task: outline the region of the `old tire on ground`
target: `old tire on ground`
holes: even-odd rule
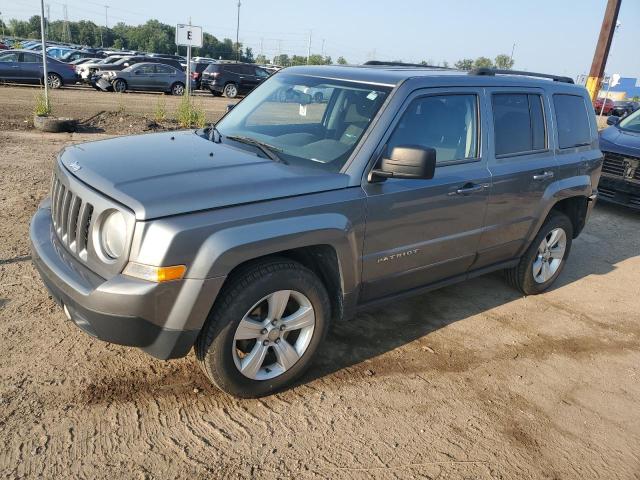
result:
[[[77,128],[77,120],[68,118],[44,117],[35,115],[33,121],[35,129],[45,132],[55,133],[66,132],[74,132]]]
[[[113,81],[113,88],[114,92],[119,93],[123,93],[125,92],[127,88],[127,84],[125,80],[121,79],[117,79]]]
[[[171,87],[171,93],[172,95],[181,96],[185,93],[185,86],[184,84],[180,82],[175,82]]]
[[[196,342],[195,350],[200,365],[207,376],[218,388],[230,394],[245,398],[259,397],[273,393],[290,384],[305,371],[326,334],[330,320],[330,303],[325,287],[314,273],[299,263],[283,258],[262,261],[242,267],[229,278],[218,298]]]
[[[224,95],[228,98],[236,98],[238,94],[238,89],[235,83],[229,83],[225,85],[224,90]]]
[[[507,279],[513,286],[525,295],[532,295],[541,293],[550,287],[560,274],[564,267],[571,249],[573,234],[573,226],[569,218],[564,214],[558,211],[552,210],[517,266],[506,270]]]

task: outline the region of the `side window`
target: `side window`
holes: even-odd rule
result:
[[[38,56],[34,54],[25,52],[23,55],[21,62],[26,63],[31,63],[42,62],[41,57]]]
[[[575,95],[559,94],[555,94],[553,98],[557,124],[559,148],[570,148],[583,145],[587,145],[591,143],[591,137],[587,109],[583,97]]]
[[[174,73],[174,68],[171,67],[171,66],[159,64],[155,64],[155,72],[157,73],[166,74],[170,74]]]
[[[142,74],[153,74],[154,72],[154,65],[152,64],[144,64],[146,65],[141,65],[136,68],[135,70],[136,72],[140,72]]]
[[[517,154],[546,149],[546,138],[544,116],[541,96],[536,94],[493,94],[492,103],[495,137],[495,155],[502,155]]]
[[[18,55],[15,53],[6,53],[8,54],[0,55],[0,62],[17,62],[18,60]]]
[[[478,130],[477,121],[478,117],[477,96],[469,94],[455,94],[423,97],[413,100],[402,116],[400,121],[387,143],[387,150],[389,154],[394,147],[404,145],[419,145],[436,149],[437,163],[474,158],[478,158]]]
[[[267,78],[269,75],[267,71],[263,69],[256,67],[255,70],[255,75],[259,78]]]

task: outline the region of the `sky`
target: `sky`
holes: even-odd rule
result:
[[[493,57],[501,53],[510,55],[514,44],[514,68],[572,76],[589,72],[607,0],[398,0],[392,1],[370,0],[241,0],[240,21],[240,41],[253,49],[255,55],[261,52],[271,58],[279,53],[306,55],[310,36],[312,53],[323,53],[332,57],[344,56],[350,63],[360,63],[370,59],[441,62],[446,60],[451,64],[462,58]],[[217,0],[182,2],[171,0],[44,0],[50,5],[51,20],[63,19],[63,4],[67,5],[69,20],[88,19],[100,24],[105,24],[105,3],[108,7],[108,21],[110,26],[120,21],[137,25],[153,18],[169,24],[192,22],[219,38],[235,38],[236,28],[237,0]],[[615,35],[606,73],[618,73],[625,77],[640,77],[640,0],[623,0],[618,20],[621,24]],[[0,10],[3,20],[14,18],[26,19],[39,12],[39,0],[0,0]]]

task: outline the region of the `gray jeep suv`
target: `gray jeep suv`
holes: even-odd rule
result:
[[[109,342],[135,346],[162,360],[184,356],[193,348],[207,377],[223,390],[243,398],[269,394],[289,384],[308,367],[332,321],[351,318],[358,309],[406,295],[420,293],[495,270],[506,269],[508,280],[524,294],[537,294],[548,288],[563,270],[573,239],[581,232],[595,202],[602,161],[594,115],[586,90],[563,77],[485,70],[468,73],[416,66],[382,65],[295,67],[274,74],[209,129],[130,136],[67,147],[60,153],[54,169],[51,194],[38,209],[30,226],[33,260],[52,296],[62,305],[67,317],[88,334]],[[298,92],[296,103],[285,100],[291,88]],[[311,93],[322,90],[324,101],[315,102]]]

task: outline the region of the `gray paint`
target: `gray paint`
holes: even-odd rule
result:
[[[555,202],[572,196],[589,197],[596,191],[603,156],[598,149],[595,119],[590,111],[592,142],[589,146],[558,150],[550,94],[571,92],[589,100],[583,87],[534,79],[503,77],[476,77],[426,69],[330,67],[301,67],[287,70],[293,73],[396,86],[339,174],[275,163],[228,144],[214,144],[189,131],[136,136],[89,143],[67,148],[60,156],[61,176],[99,197],[100,210],[110,206],[128,211],[136,225],[130,240],[129,260],[152,265],[187,264],[186,280],[166,286],[146,285],[155,290],[146,294],[137,281],[119,274],[124,264],[99,272],[97,265],[86,265],[102,277],[86,289],[112,294],[94,301],[105,311],[128,310],[126,291],[140,291],[145,313],[155,308],[155,324],[176,329],[200,329],[223,281],[235,267],[253,258],[312,245],[330,245],[336,252],[346,308],[388,297],[444,284],[513,264],[526,248]],[[437,167],[433,180],[390,179],[380,183],[369,182],[368,174],[378,160],[391,131],[407,104],[418,95],[451,92],[472,92],[480,98],[480,156],[477,160]],[[490,94],[514,90],[543,94],[548,133],[548,149],[533,154],[495,158]],[[31,233],[35,248],[46,249],[46,213],[37,213]],[[483,186],[478,192],[462,196],[451,193],[468,183]],[[553,178],[533,181],[533,175],[553,171]],[[67,169],[73,162],[81,166],[73,179]],[[57,270],[63,283],[72,280]],[[43,256],[45,262],[56,262],[55,258]],[[126,303],[116,305],[118,297]]]

